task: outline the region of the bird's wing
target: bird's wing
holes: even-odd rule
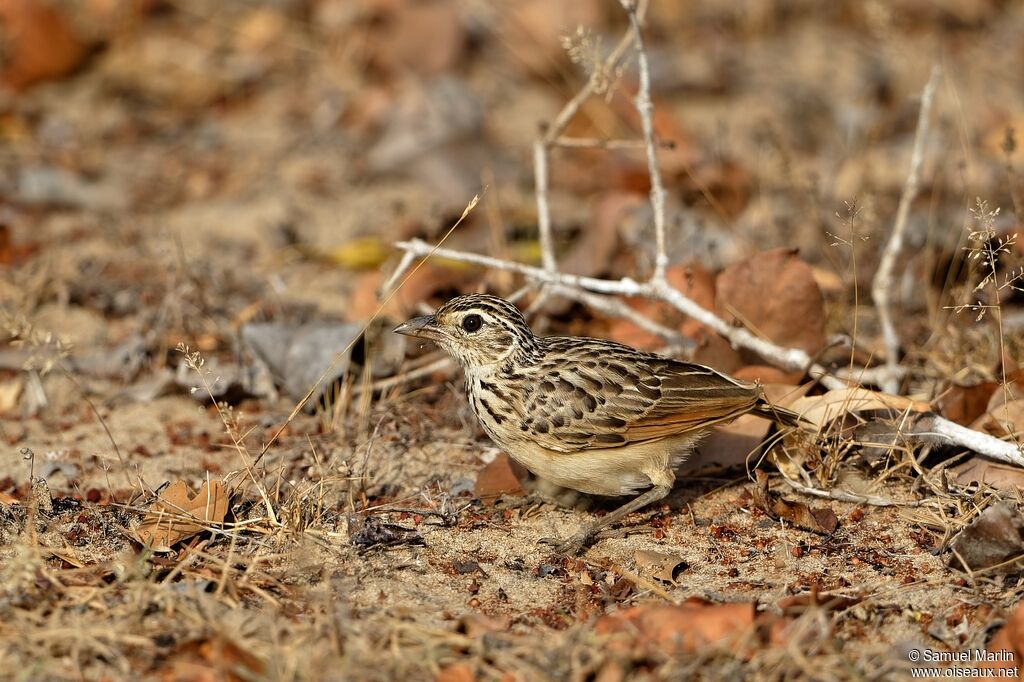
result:
[[[751,410],[758,404],[761,394],[759,386],[736,380],[704,366],[677,361],[638,351],[622,345],[591,339],[553,337],[542,339],[546,352],[524,385],[529,385],[518,398],[518,414],[522,416],[521,429],[540,445],[553,451],[572,452],[590,448],[611,448],[649,441],[693,431],[734,418]]]

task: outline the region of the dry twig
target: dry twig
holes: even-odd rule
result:
[[[886,375],[882,383],[883,390],[894,395],[899,389],[898,369],[900,342],[893,320],[890,297],[896,263],[902,252],[910,207],[917,195],[934,96],[941,74],[940,66],[934,65],[930,77],[922,92],[921,103],[909,170],[899,204],[892,235],[884,250],[872,284],[872,296],[878,312],[886,353]]]

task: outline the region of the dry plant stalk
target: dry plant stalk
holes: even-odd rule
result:
[[[886,369],[882,385],[883,390],[894,395],[899,390],[899,360],[900,340],[894,324],[890,296],[892,290],[895,266],[902,253],[910,208],[918,192],[931,111],[937,86],[941,76],[941,68],[935,64],[922,93],[919,114],[911,158],[910,167],[898,207],[892,235],[884,250],[872,284],[872,296],[878,312],[885,347]]]

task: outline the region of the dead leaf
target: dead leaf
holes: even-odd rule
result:
[[[595,632],[600,635],[620,635],[623,639],[613,639],[609,644],[609,648],[645,651],[655,650],[666,653],[703,652],[707,646],[727,646],[751,630],[754,624],[755,605],[751,603],[713,604],[697,600],[691,600],[680,605],[666,605],[659,603],[649,603],[621,610],[600,618],[595,625]]]
[[[244,51],[258,53],[267,49],[280,40],[287,27],[287,18],[281,13],[269,8],[263,7],[251,11],[243,18],[235,29],[235,42],[238,48]]]
[[[752,190],[752,178],[749,170],[744,166],[734,161],[711,157],[694,166],[689,166],[677,173],[676,187],[686,205],[709,208],[726,221],[730,222],[736,219],[748,205]]]
[[[634,192],[613,191],[605,194],[592,205],[589,224],[583,229],[571,248],[570,252],[561,259],[560,266],[561,271],[583,276],[597,276],[606,272],[619,244],[619,235],[618,228],[624,214],[645,203],[647,197]]]
[[[175,544],[201,532],[211,525],[223,523],[229,505],[229,495],[219,481],[206,481],[195,496],[191,496],[185,481],[177,481],[164,490],[153,504],[136,531],[136,537],[145,545],[158,552],[169,552]]]
[[[1024,603],[1020,603],[1013,611],[1002,628],[993,635],[986,648],[988,652],[995,653],[1011,652],[1012,660],[1006,661],[987,661],[980,664],[987,669],[1006,670],[1005,677],[1012,678],[1018,677],[1018,662],[1024,660]]]
[[[553,3],[546,0],[520,0],[503,6],[499,14],[501,23],[496,34],[503,36],[498,43],[512,54],[508,62],[514,66],[519,66],[536,75],[556,74],[568,60],[563,45],[563,36],[570,36],[581,26],[598,31],[603,24],[601,4],[595,0],[578,0],[568,3]]]
[[[490,616],[474,612],[470,612],[461,617],[456,631],[472,638],[479,638],[486,634],[507,631],[511,624],[509,617],[501,615],[495,616]]]
[[[740,368],[731,373],[735,378],[757,383],[795,386],[799,384],[804,372],[787,372],[778,368],[764,365],[749,365]]]
[[[811,265],[812,275],[822,292],[826,294],[840,294],[845,290],[842,278],[831,269],[826,269]]]
[[[837,418],[845,415],[874,410],[888,410],[898,413],[908,412],[930,413],[930,406],[926,403],[901,396],[897,396],[861,388],[835,389],[821,395],[804,397],[794,402],[789,408],[796,412],[808,423],[824,428]]]
[[[2,491],[0,491],[0,504],[10,505],[21,504],[20,500],[12,495],[9,494]]]
[[[702,357],[694,360],[721,370],[714,362],[719,362],[708,352],[700,352],[701,344],[716,343],[715,349],[722,350],[720,343],[726,344],[722,358],[739,358],[725,340],[707,331],[705,326],[695,320],[688,318],[666,303],[637,297],[627,299],[627,304],[642,315],[667,327],[679,329],[681,335],[698,341],[698,352]],[[670,266],[666,272],[666,277],[671,285],[702,307],[713,311],[715,303],[714,276],[703,266],[698,263]],[[661,348],[665,345],[665,339],[651,333],[624,319],[616,319],[609,330],[608,335],[612,340],[638,348],[653,350]],[[709,336],[720,341],[708,341]]]
[[[86,55],[86,50],[63,14],[44,0],[0,0],[0,21],[2,25],[7,68],[0,75],[0,80],[11,87],[21,90],[41,81],[59,78],[70,73],[79,66]]]
[[[520,476],[525,475],[525,469],[520,465],[512,460],[504,453],[500,453],[478,473],[474,489],[474,495],[486,504],[493,504],[498,497],[505,496],[517,497],[525,495]]]
[[[476,677],[471,664],[464,662],[460,662],[451,664],[441,669],[436,678],[436,682],[475,682]]]
[[[444,291],[462,291],[471,289],[474,282],[479,280],[482,273],[479,269],[451,267],[438,263],[436,258],[417,269],[394,295],[381,311],[380,315],[395,320],[403,320],[416,313],[416,304],[429,300]],[[378,295],[379,289],[386,279],[385,273],[379,269],[361,275],[357,279],[351,295],[348,316],[350,320],[367,320],[377,309],[380,302]]]
[[[1009,437],[1018,440],[1024,435],[1024,399],[1014,399],[1004,403],[1000,403],[993,407],[990,407],[989,411],[979,417],[969,426],[973,429],[983,431],[1001,438]],[[1002,391],[996,391],[994,395],[998,395]]]
[[[769,476],[765,471],[757,470],[757,483],[752,492],[755,503],[773,518],[786,521],[802,529],[817,533],[831,535],[838,527],[838,519],[832,509],[825,507],[812,508],[803,503],[787,501],[769,491]]]
[[[648,550],[640,550],[635,553],[634,558],[639,569],[645,574],[666,582],[674,583],[679,575],[689,567],[687,562],[679,556]]]
[[[237,682],[262,677],[266,665],[255,655],[245,650],[228,638],[217,633],[207,638],[185,642],[176,648],[161,670],[162,679],[170,681],[189,680],[224,680],[228,682]]]
[[[385,3],[376,3],[376,11],[369,18],[364,39],[368,62],[386,74],[409,72],[432,77],[451,70],[462,60],[467,41],[466,28],[461,16],[459,3],[454,0],[392,0]]]
[[[988,506],[974,521],[960,532],[951,543],[952,553],[949,560],[951,565],[959,565],[969,571],[976,571],[996,566],[1008,562],[1002,571],[1010,571],[1019,569],[1019,562],[1010,560],[1024,556],[1024,516],[1011,502],[1001,501]]]
[[[716,283],[718,312],[725,320],[743,325],[753,333],[762,336],[783,347],[802,349],[813,355],[825,346],[825,318],[823,297],[809,265],[800,259],[795,250],[783,248],[760,253],[725,269],[718,277]]]
[[[743,365],[743,361],[739,352],[724,338],[709,330],[701,329],[692,335],[697,344],[693,354],[693,361],[699,364],[705,365],[726,373],[731,373]]]
[[[987,485],[999,490],[1010,491],[1017,489],[1024,489],[1024,470],[1020,467],[998,463],[979,456],[976,456],[948,470],[953,476],[956,483],[963,486],[975,483]]]
[[[941,392],[936,402],[936,408],[940,415],[961,425],[969,425],[986,412],[993,393],[998,387],[997,382],[985,381],[970,386],[954,383]]]
[[[18,375],[11,379],[0,381],[0,414],[12,413],[18,406],[24,385],[24,380],[22,376]]]
[[[750,455],[756,452],[764,441],[771,426],[771,421],[763,418],[751,415],[744,415],[733,421],[716,428],[701,442],[695,455],[682,466],[686,471],[710,467],[718,469],[742,466]],[[782,407],[787,407],[804,395],[812,387],[810,383],[800,387],[778,384],[765,384],[763,388],[767,399],[773,404]]]

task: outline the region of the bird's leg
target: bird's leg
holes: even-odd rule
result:
[[[588,527],[564,541],[551,541],[543,538],[541,542],[549,542],[556,545],[555,551],[561,554],[576,555],[593,536],[608,526],[617,522],[629,514],[645,507],[666,497],[671,489],[672,485],[656,485],[649,490],[617,508]]]

